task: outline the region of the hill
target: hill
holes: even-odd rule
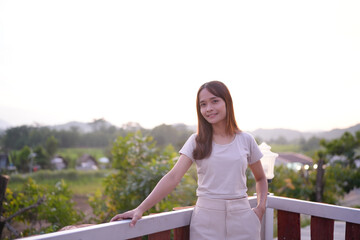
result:
[[[103,119],[98,119],[100,120],[96,120],[93,122],[87,123],[75,121],[73,121],[63,124],[58,125],[48,126],[51,130],[52,129],[60,131],[70,131],[74,129],[76,129],[80,132],[85,133],[93,132],[94,130],[104,128],[108,128],[113,126],[112,124]]]
[[[259,138],[265,141],[268,141],[277,139],[282,137],[286,139],[288,141],[290,141],[303,138],[306,139],[313,137],[323,138],[327,140],[338,138],[345,132],[349,132],[353,134],[358,131],[360,131],[360,123],[358,124],[347,128],[341,129],[334,129],[329,131],[311,132],[303,132],[295,130],[277,128],[279,129],[258,129],[254,131],[250,132],[254,137]]]

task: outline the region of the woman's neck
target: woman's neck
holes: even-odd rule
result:
[[[222,125],[218,124],[216,125],[212,125],[213,129],[213,135],[212,137],[214,142],[218,144],[227,144],[233,141],[234,138],[234,134],[230,134],[226,132],[226,129],[225,125]]]

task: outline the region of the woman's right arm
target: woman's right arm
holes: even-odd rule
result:
[[[153,190],[145,200],[136,208],[130,211],[120,214],[118,214],[111,219],[111,221],[116,221],[126,219],[132,219],[130,226],[135,226],[136,222],[141,218],[144,212],[148,210],[165,197],[178,185],[184,175],[192,164],[192,160],[185,155],[181,154],[177,162],[173,168],[160,180]]]

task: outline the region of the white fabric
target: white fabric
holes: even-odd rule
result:
[[[255,213],[251,208],[248,199],[246,198],[230,200],[208,199],[199,197],[192,215],[190,226],[190,240],[260,240],[260,234],[261,224],[259,219]]]
[[[245,197],[247,196],[246,176],[245,172],[248,164],[252,164],[259,160],[263,156],[254,139],[250,134],[243,132],[238,132],[231,143],[223,145],[217,144],[213,142],[211,156],[201,160],[194,160],[192,153],[196,145],[195,139],[197,134],[192,134],[179,152],[185,155],[195,162],[197,167],[198,183],[197,196],[214,199],[235,199]]]

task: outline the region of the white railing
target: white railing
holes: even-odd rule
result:
[[[132,228],[129,225],[130,220],[126,220],[118,222],[100,224],[82,228],[23,238],[25,240],[53,240],[57,239],[68,240],[94,240],[103,239],[109,240],[130,239],[140,237],[145,235],[149,235],[149,239],[157,239],[156,234],[165,231],[169,231],[173,229],[182,229],[189,226],[193,207],[175,211],[156,214],[155,215],[145,216]],[[295,199],[274,196],[268,195],[267,207],[262,226],[262,239],[268,240],[273,239],[273,222],[274,210],[278,210],[278,226],[285,226],[291,230],[292,234],[297,231],[300,232],[300,224],[296,224],[291,221],[287,222],[279,218],[280,214],[282,219],[286,218],[288,214],[292,217],[301,214],[310,215],[316,219],[335,220],[344,221],[353,228],[346,231],[352,236],[360,231],[360,209],[350,208],[327,204],[299,200]],[[256,204],[256,197],[249,197],[250,204],[253,208]],[[316,232],[318,225],[312,224],[312,231]],[[278,234],[284,232],[283,229],[278,229]],[[188,239],[188,237],[182,237],[181,239]],[[279,220],[284,221],[280,224]]]

